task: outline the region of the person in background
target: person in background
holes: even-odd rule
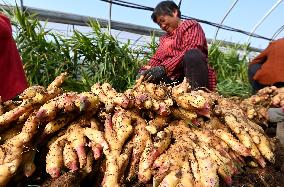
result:
[[[8,18],[0,12],[0,97],[3,102],[12,99],[25,90],[28,86],[28,85],[21,60],[20,56],[17,49],[16,44],[13,38],[12,33],[12,27],[10,22]]]
[[[271,86],[273,85],[277,87],[283,87],[284,85],[284,38],[277,40],[270,43],[268,47],[257,56],[249,63],[248,74],[249,80],[252,86],[252,91],[254,95],[258,90],[267,86]]]
[[[284,148],[284,107],[280,107],[278,108],[269,108],[267,114],[268,121],[278,124],[276,126],[276,136],[279,140],[279,141],[283,146]]]
[[[153,12],[151,17],[153,21],[159,25],[161,29],[167,33],[160,37],[159,45],[155,53],[146,65],[140,69],[137,78],[144,74],[144,80],[150,82],[158,83],[162,82],[166,83],[181,82],[186,77],[191,85],[192,89],[196,89],[202,87],[208,88],[210,90],[215,90],[216,86],[216,77],[215,72],[208,64],[208,50],[207,43],[204,32],[200,24],[194,20],[189,20],[181,21],[181,13],[178,6],[172,1],[161,1],[156,7]]]

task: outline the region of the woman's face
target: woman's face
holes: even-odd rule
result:
[[[160,27],[160,28],[168,33],[171,33],[173,31],[177,28],[181,21],[179,17],[178,18],[178,14],[177,11],[175,11],[172,16],[166,15],[157,16],[157,23]]]

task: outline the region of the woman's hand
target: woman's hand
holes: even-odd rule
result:
[[[153,67],[141,73],[141,75],[145,75],[144,80],[148,82],[154,81],[158,81],[162,79],[166,75],[166,71],[164,67],[162,66],[157,66]]]

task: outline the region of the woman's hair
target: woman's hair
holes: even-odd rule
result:
[[[181,18],[181,13],[179,7],[172,1],[166,0],[168,1],[163,1],[158,4],[155,8],[151,16],[152,20],[156,23],[157,23],[157,17],[163,15],[167,15],[172,16],[175,11],[179,12],[178,13],[178,17]]]

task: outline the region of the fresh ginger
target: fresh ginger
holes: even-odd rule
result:
[[[85,124],[81,124],[81,120],[73,122],[63,135],[59,137],[49,145],[49,151],[46,158],[46,172],[50,174],[52,178],[53,177],[60,177],[60,172],[63,166],[64,166],[72,171],[78,170],[76,169],[80,168],[84,168],[88,163],[88,159],[87,155],[85,148],[86,145],[90,147],[93,151],[93,154],[96,159],[100,158],[103,148],[105,151],[108,149],[108,145],[105,140],[102,132],[88,127],[81,127]],[[86,143],[88,139],[89,143]]]

